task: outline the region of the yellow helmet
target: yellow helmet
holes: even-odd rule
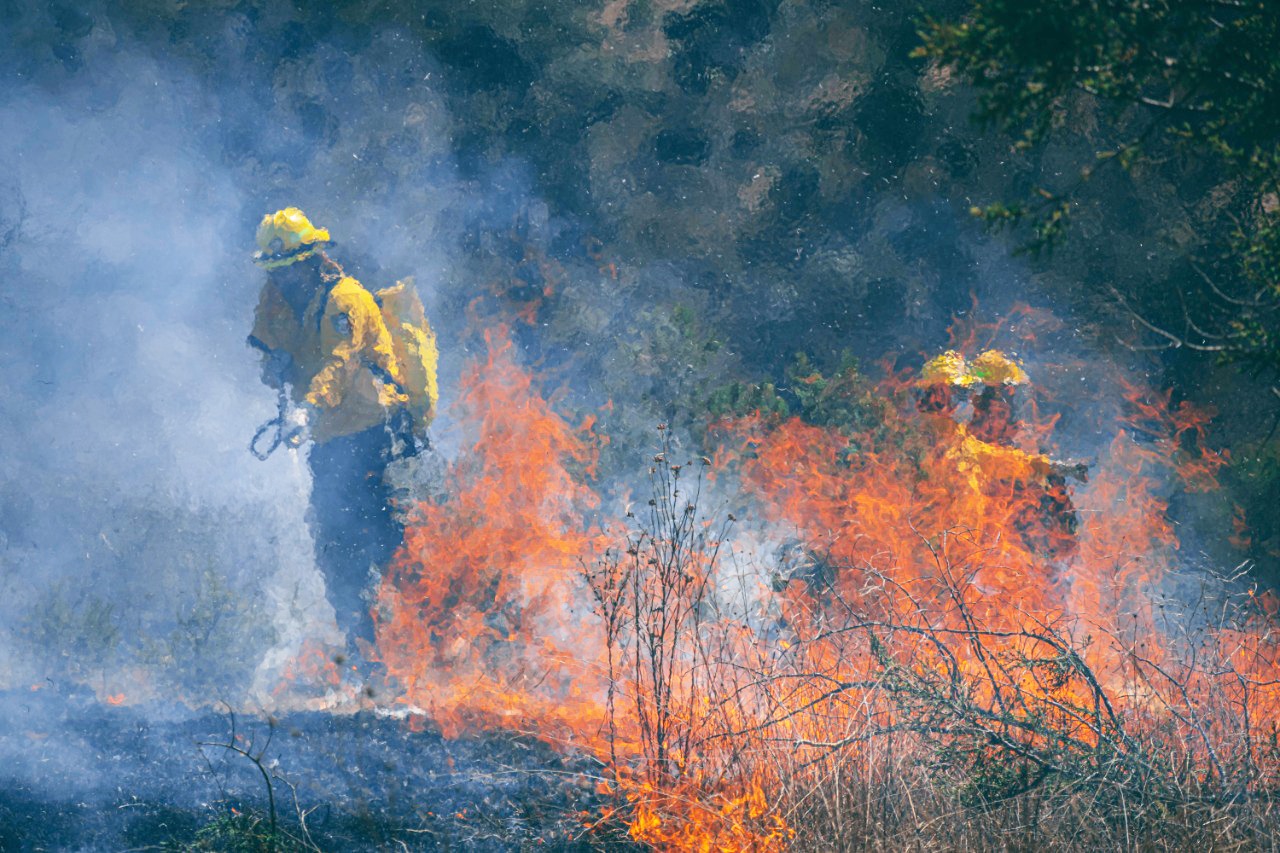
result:
[[[253,257],[255,264],[268,270],[286,266],[311,257],[315,251],[331,242],[328,230],[315,227],[301,210],[295,207],[288,207],[264,217],[259,226],[256,239],[259,250]]]
[[[945,385],[960,387],[970,387],[978,381],[970,372],[963,356],[954,350],[949,350],[928,361],[923,367],[917,384],[922,387]]]
[[[1026,385],[1030,380],[1021,365],[998,350],[987,350],[972,360],[970,367],[970,372],[973,382],[993,386],[1002,385],[1011,386]]]

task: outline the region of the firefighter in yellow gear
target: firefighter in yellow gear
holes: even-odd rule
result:
[[[1029,378],[1020,364],[999,350],[987,350],[969,361],[956,351],[947,351],[926,363],[917,382],[919,409],[930,416],[929,424],[941,447],[945,471],[955,471],[974,493],[990,496],[1028,493],[1036,498],[1024,505],[1035,510],[1019,523],[1027,537],[1062,552],[1073,549],[1077,518],[1063,472],[1068,471],[1083,480],[1083,468],[1055,464],[1047,455],[1025,451],[1014,444],[1021,424],[1017,414],[1019,389],[1029,385]],[[969,397],[973,411],[967,423],[958,421],[960,397]]]
[[[1039,530],[1041,542],[1061,554],[1074,550],[1078,519],[1067,483],[1067,476],[1083,481],[1088,478],[1085,465],[1059,463],[1042,454],[1027,453],[1014,446],[1021,423],[1018,409],[1020,404],[1019,389],[1029,385],[1030,379],[1020,364],[999,350],[989,350],[972,359],[971,374],[982,388],[973,401],[973,414],[970,420],[969,433],[973,440],[980,443],[984,453],[998,457],[994,460],[1003,470],[1016,471],[1017,482],[1030,484],[1038,495],[1038,518],[1024,518],[1023,527],[1029,532]]]
[[[964,428],[957,420],[957,413],[960,403],[973,383],[966,359],[955,350],[948,350],[925,363],[915,384],[917,392],[916,404],[919,411],[926,416],[925,423],[937,441],[945,441],[961,434]]]
[[[1026,375],[1018,364],[995,350],[989,350],[971,361],[956,351],[950,350],[926,362],[916,383],[918,392],[917,405],[921,412],[934,416],[928,420],[937,439],[951,439],[947,454],[967,478],[974,489],[979,489],[983,479],[1008,478],[1033,481],[1049,474],[1051,464],[1047,456],[1027,453],[1011,445],[1018,425],[1013,415],[1013,389],[1027,383]],[[959,402],[974,395],[972,416],[966,424],[959,420]]]
[[[339,626],[360,652],[362,644],[375,642],[370,596],[374,579],[403,540],[403,527],[393,512],[385,473],[406,422],[405,394],[391,336],[374,296],[329,257],[330,235],[326,229],[315,227],[299,208],[289,207],[265,216],[258,227],[254,262],[267,272],[248,342],[263,355],[263,382],[292,397],[292,425],[314,440],[307,457],[313,485],[308,520],[314,538],[316,558]]]
[[[987,350],[973,359],[969,366],[972,383],[981,389],[973,399],[973,413],[968,430],[977,440],[1009,447],[1015,441],[1019,423],[1017,408],[1019,404],[1018,389],[1028,385],[1030,380],[1021,365],[998,350]]]

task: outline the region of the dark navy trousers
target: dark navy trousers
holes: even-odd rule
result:
[[[403,526],[393,512],[385,475],[392,453],[390,433],[382,424],[363,431],[312,445],[309,456],[312,490],[308,521],[314,538],[316,561],[324,577],[329,601],[334,607],[338,626],[353,645],[358,638],[374,644],[374,625],[371,613],[376,573],[383,571],[403,539]]]

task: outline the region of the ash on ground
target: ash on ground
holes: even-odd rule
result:
[[[589,758],[559,751],[531,736],[497,730],[473,738],[445,739],[427,723],[381,716],[370,709],[346,715],[298,711],[275,718],[211,712],[192,717],[153,707],[105,707],[88,694],[70,698],[47,691],[0,694],[0,707],[10,724],[0,736],[0,851],[229,849],[214,830],[256,820],[265,828],[270,809],[263,770],[271,777],[281,833],[303,838],[300,817],[316,848],[324,850],[437,850],[598,849],[619,844],[583,824],[605,804],[597,790],[601,767]],[[221,745],[231,743],[261,758],[261,768],[243,755]]]

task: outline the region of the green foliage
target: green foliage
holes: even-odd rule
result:
[[[939,761],[953,769],[963,769],[962,782],[955,791],[959,802],[970,807],[980,806],[1018,796],[1027,792],[1043,782],[1046,774],[1031,762],[1011,758],[1005,753],[996,754],[979,749],[969,751],[943,750],[939,756]]]
[[[137,642],[136,653],[139,659],[169,680],[175,689],[203,691],[220,695],[243,688],[226,674],[226,660],[254,662],[275,642],[274,628],[254,608],[256,602],[243,591],[232,588],[221,574],[210,566],[183,580],[185,594],[180,597],[170,617],[156,620]]]
[[[1254,452],[1246,452],[1237,456],[1227,473],[1226,484],[1236,504],[1236,523],[1240,525],[1233,543],[1258,565],[1257,578],[1273,586],[1280,584],[1280,519],[1275,500],[1276,484],[1280,482],[1280,446],[1273,440]]]
[[[805,421],[814,425],[834,427],[846,435],[865,433],[884,423],[884,408],[887,404],[861,372],[857,360],[845,352],[836,370],[827,377],[814,367],[807,356],[801,353],[788,372],[788,386],[795,400],[797,414]]]
[[[739,382],[735,381],[713,391],[708,400],[707,408],[712,418],[717,418],[746,415],[758,413],[767,417],[785,418],[790,412],[788,405],[778,394],[776,386],[771,382],[757,383]]]
[[[815,366],[807,354],[799,353],[786,371],[783,384],[734,382],[716,389],[709,397],[708,408],[714,417],[756,415],[780,418],[795,416],[809,424],[834,428],[846,435],[863,434],[884,424],[885,408],[889,403],[860,371],[857,359],[845,352],[833,373],[825,374]]]
[[[255,609],[256,601],[235,589],[211,566],[180,579],[181,592],[170,613],[124,608],[102,596],[91,585],[56,582],[44,592],[22,626],[22,639],[41,660],[52,663],[51,675],[76,681],[93,681],[124,665],[145,665],[161,685],[177,694],[202,698],[211,695],[233,695],[244,687],[243,675],[228,668],[227,661],[236,661],[251,667],[274,641],[274,630],[261,612]]]
[[[726,356],[723,345],[696,310],[687,305],[678,303],[670,307],[658,305],[646,306],[634,315],[618,345],[618,357],[628,381],[628,391],[634,394],[638,390],[649,400],[663,401],[677,410],[700,398],[705,399],[714,377],[723,375]]]
[[[221,853],[283,853],[315,849],[280,831],[272,831],[266,818],[250,812],[234,812],[212,821],[197,831],[190,843],[174,848],[190,851],[217,851]]]
[[[56,675],[85,680],[95,676],[119,660],[122,635],[120,615],[114,605],[89,589],[60,581],[49,589],[40,606],[28,616],[20,635],[46,660],[54,663]]]
[[[1280,234],[1276,213],[1280,201],[1280,4],[1274,0],[1188,0],[1184,2],[1133,0],[974,0],[960,17],[926,19],[915,55],[954,68],[979,89],[979,120],[1011,134],[1018,151],[1041,150],[1065,134],[1079,114],[1089,114],[1098,123],[1088,142],[1103,148],[1067,187],[1034,189],[1029,203],[999,202],[971,210],[990,225],[1029,224],[1031,250],[1051,248],[1065,238],[1080,188],[1106,169],[1117,167],[1130,175],[1159,172],[1170,185],[1213,184],[1217,200],[1198,212],[1195,235],[1183,249],[1184,260],[1199,272],[1196,294],[1184,298],[1180,318],[1166,314],[1170,289],[1184,289],[1182,282],[1169,281],[1153,309],[1129,292],[1120,301],[1163,346],[1202,350],[1255,369],[1280,368],[1280,329],[1275,321],[1280,304]],[[1212,263],[1210,273],[1194,265]]]
[[[1198,156],[1214,154],[1235,168],[1273,172],[1268,181],[1274,189],[1274,166],[1280,119],[1280,58],[1274,49],[1280,34],[1280,7],[1268,0],[1248,2],[1147,2],[1140,0],[1059,0],[1031,3],[1014,0],[981,0],[973,3],[962,20],[926,20],[917,54],[953,65],[981,89],[979,118],[1015,133],[1023,149],[1043,143],[1062,119],[1065,98],[1084,91],[1121,111],[1137,104],[1151,111],[1150,127],[1193,149]],[[1159,142],[1157,135],[1139,135],[1108,153],[1132,165]]]

